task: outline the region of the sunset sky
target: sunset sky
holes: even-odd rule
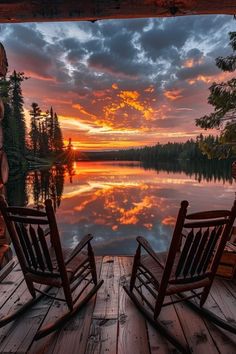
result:
[[[196,136],[202,131],[195,126],[195,119],[211,111],[212,107],[207,104],[208,88],[213,81],[221,81],[231,76],[221,72],[215,65],[215,57],[231,54],[231,49],[228,45],[228,32],[235,30],[236,23],[232,16],[189,16],[163,19],[103,20],[95,23],[85,22],[75,22],[28,24],[6,24],[0,26],[0,40],[4,45],[8,56],[9,70],[22,71],[31,78],[23,84],[26,114],[32,102],[37,102],[43,111],[53,106],[59,117],[65,141],[71,137],[75,147],[81,150],[102,150],[149,145],[171,141],[183,141]]]

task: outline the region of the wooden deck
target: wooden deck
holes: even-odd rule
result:
[[[0,329],[0,353],[32,353],[69,354],[73,353],[80,354],[88,353],[137,354],[176,353],[175,349],[154,329],[147,323],[129,299],[121,286],[130,274],[132,263],[132,257],[105,256],[96,258],[99,276],[104,279],[104,284],[100,289],[96,297],[91,300],[88,305],[59,331],[38,341],[33,340],[35,334],[42,325],[59,317],[66,308],[63,304],[46,298],[42,300],[18,320]],[[229,334],[204,320],[183,304],[176,304],[163,309],[159,318],[165,326],[169,328],[183,343],[187,341],[193,352],[201,354],[226,353],[232,354],[236,352],[236,335]],[[236,323],[236,283],[218,279],[217,277],[207,302],[206,307],[210,309],[223,318]],[[26,288],[19,266],[17,264],[12,271],[3,281],[0,285],[0,315],[5,315],[28,300],[30,296]]]

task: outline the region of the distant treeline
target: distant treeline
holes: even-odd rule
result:
[[[117,151],[90,152],[83,154],[82,159],[95,160],[109,160],[132,161],[140,161],[144,163],[150,163],[155,165],[156,162],[166,161],[185,160],[207,160],[207,153],[201,149],[204,143],[209,141],[209,138],[214,141],[218,138],[213,136],[203,137],[202,135],[197,138],[196,142],[192,139],[187,141],[183,143],[175,143],[159,144],[159,143],[154,146],[147,146],[142,148],[117,150]],[[78,154],[78,158],[80,157]]]

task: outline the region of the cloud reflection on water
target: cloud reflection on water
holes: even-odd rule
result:
[[[186,199],[190,202],[191,212],[202,209],[225,208],[230,208],[234,197],[234,188],[231,184],[219,182],[209,182],[203,181],[199,182],[183,173],[158,172],[154,170],[146,170],[134,164],[107,162],[79,162],[75,165],[73,183],[70,183],[69,176],[65,177],[64,191],[60,208],[57,211],[57,218],[63,242],[72,247],[85,233],[91,233],[95,236],[94,243],[96,254],[133,254],[136,245],[135,240],[136,236],[141,235],[148,238],[156,250],[163,251],[168,247],[179,206],[181,200]]]

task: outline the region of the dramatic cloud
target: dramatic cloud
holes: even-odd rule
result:
[[[226,73],[222,73],[215,65],[215,57],[229,55],[228,32],[233,30],[234,25],[233,18],[228,16],[188,16],[177,18],[116,20],[107,20],[95,22],[32,24],[8,24],[0,26],[0,38],[6,48],[10,71],[15,70],[22,71],[31,78],[23,84],[26,111],[29,110],[32,102],[37,102],[44,111],[52,106],[59,116],[65,139],[72,138],[74,145],[83,150],[92,149],[106,149],[136,146],[172,141],[183,141],[200,133],[195,126],[195,119],[209,112],[212,108],[207,104],[208,88],[213,81],[222,81],[230,76]]]

